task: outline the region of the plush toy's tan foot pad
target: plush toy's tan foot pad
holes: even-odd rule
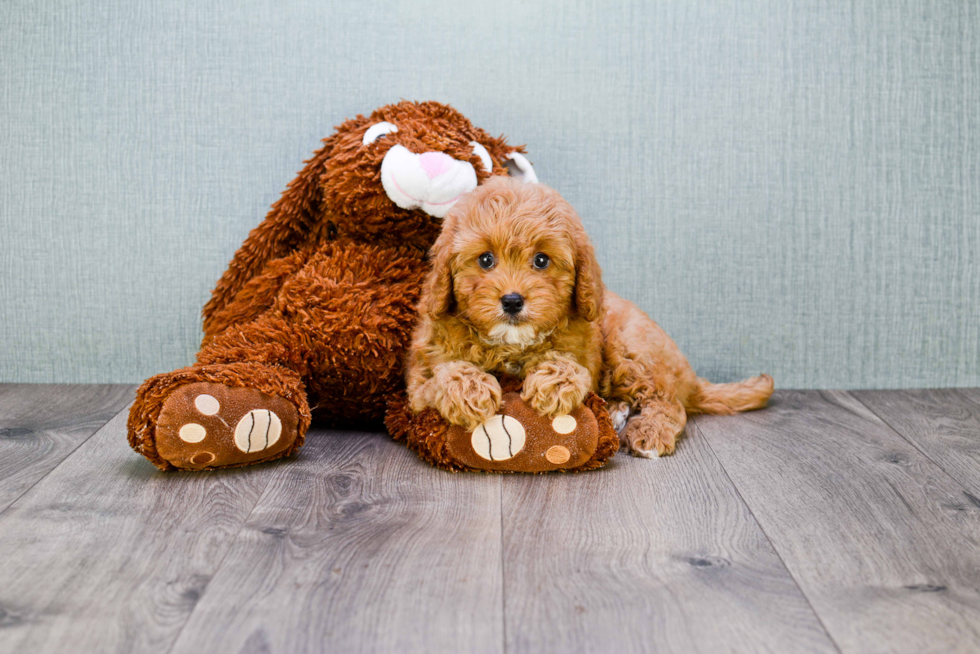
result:
[[[491,471],[542,472],[576,468],[589,460],[597,450],[599,426],[593,413],[581,405],[570,414],[554,418],[542,417],[521,401],[518,393],[505,393],[499,413],[472,432],[458,426],[451,426],[447,435],[447,448],[451,456],[463,464],[475,469]]]
[[[298,413],[294,405],[286,399],[252,389],[226,386],[222,384],[199,382],[178,387],[164,403],[156,425],[156,445],[158,454],[177,468],[194,470],[243,465],[277,458],[290,449],[297,437]]]

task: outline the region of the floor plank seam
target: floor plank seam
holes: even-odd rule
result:
[[[895,434],[920,454],[947,477],[951,480],[963,491],[968,493],[970,489],[969,487],[946,470],[945,467],[931,457],[914,442],[907,437],[897,428],[876,411],[869,405],[861,400],[860,397],[849,392],[845,391],[845,393],[857,401],[875,416],[889,430]]]
[[[235,534],[229,541],[226,549],[207,582],[201,590],[193,609],[187,615],[182,625],[175,635],[171,644],[166,653],[171,654],[179,641],[182,633],[204,599],[213,580],[218,574],[252,515],[269,491],[271,483],[284,459],[280,459],[275,462],[275,466],[269,475],[269,479],[253,506],[243,520]]]
[[[128,411],[132,403],[129,403],[119,411],[111,416],[102,424],[97,427],[85,437],[53,467],[28,487],[0,511],[1,518],[5,513],[52,473],[63,465],[69,459],[86,443],[122,413]]]
[[[738,497],[739,501],[743,504],[783,567],[787,575],[794,583],[831,643],[838,652],[842,654],[843,651],[827,627],[819,613],[813,605],[810,598],[801,586],[799,581],[787,565],[783,557],[750,506],[733,480],[721,460],[714,451],[709,440],[697,425],[696,418],[692,418],[691,422],[697,432],[720,467],[723,473]]]
[[[498,475],[498,480],[500,520],[500,542],[501,572],[501,594],[502,616],[502,653],[507,654],[507,619],[506,606],[507,604],[505,564],[506,566],[505,548],[504,527],[503,479],[502,475]]]

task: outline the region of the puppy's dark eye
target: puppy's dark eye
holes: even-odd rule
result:
[[[495,264],[495,260],[494,255],[490,252],[485,252],[479,256],[478,261],[481,268],[488,270],[492,268]]]
[[[534,256],[532,264],[535,269],[542,270],[548,267],[550,263],[550,258],[546,254],[542,253],[538,253]]]

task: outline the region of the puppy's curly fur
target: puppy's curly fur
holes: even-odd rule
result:
[[[764,407],[773,390],[773,381],[767,374],[732,384],[712,384],[697,376],[672,339],[635,305],[604,289],[593,247],[574,209],[554,189],[501,178],[491,180],[471,193],[451,211],[432,250],[433,267],[427,277],[420,302],[421,317],[410,349],[407,374],[410,407],[417,412],[433,406],[450,422],[472,429],[497,413],[502,392],[494,375],[509,374],[524,379],[522,398],[538,412],[552,416],[568,413],[592,390],[614,404],[610,413],[619,417],[622,441],[638,456],[670,454],[685,427],[688,413],[730,413]],[[522,297],[524,306],[516,313],[503,310],[503,296]]]

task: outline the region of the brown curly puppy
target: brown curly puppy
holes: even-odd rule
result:
[[[671,453],[686,424],[687,413],[728,413],[764,407],[773,390],[772,378],[764,375],[733,384],[713,384],[697,377],[673,341],[637,307],[604,289],[592,246],[575,211],[556,191],[539,184],[522,185],[503,178],[489,181],[453,208],[433,249],[434,266],[427,279],[420,305],[423,315],[413,339],[407,374],[409,399],[414,412],[433,406],[451,423],[472,429],[497,413],[502,392],[494,374],[510,374],[524,379],[522,399],[538,412],[552,416],[569,413],[592,390],[613,404],[623,441],[636,455],[653,456]]]
[[[508,166],[531,181],[536,178],[518,149],[478,128],[453,108],[435,102],[401,102],[345,122],[327,139],[240,248],[203,311],[205,337],[196,365],[149,379],[138,392],[129,420],[129,443],[162,469],[202,469],[254,463],[291,453],[301,445],[314,409],[335,422],[376,422],[382,420],[388,396],[403,386],[403,362],[416,316],[415,307],[427,267],[426,253],[440,232],[444,215],[460,197],[494,175],[507,175]]]

